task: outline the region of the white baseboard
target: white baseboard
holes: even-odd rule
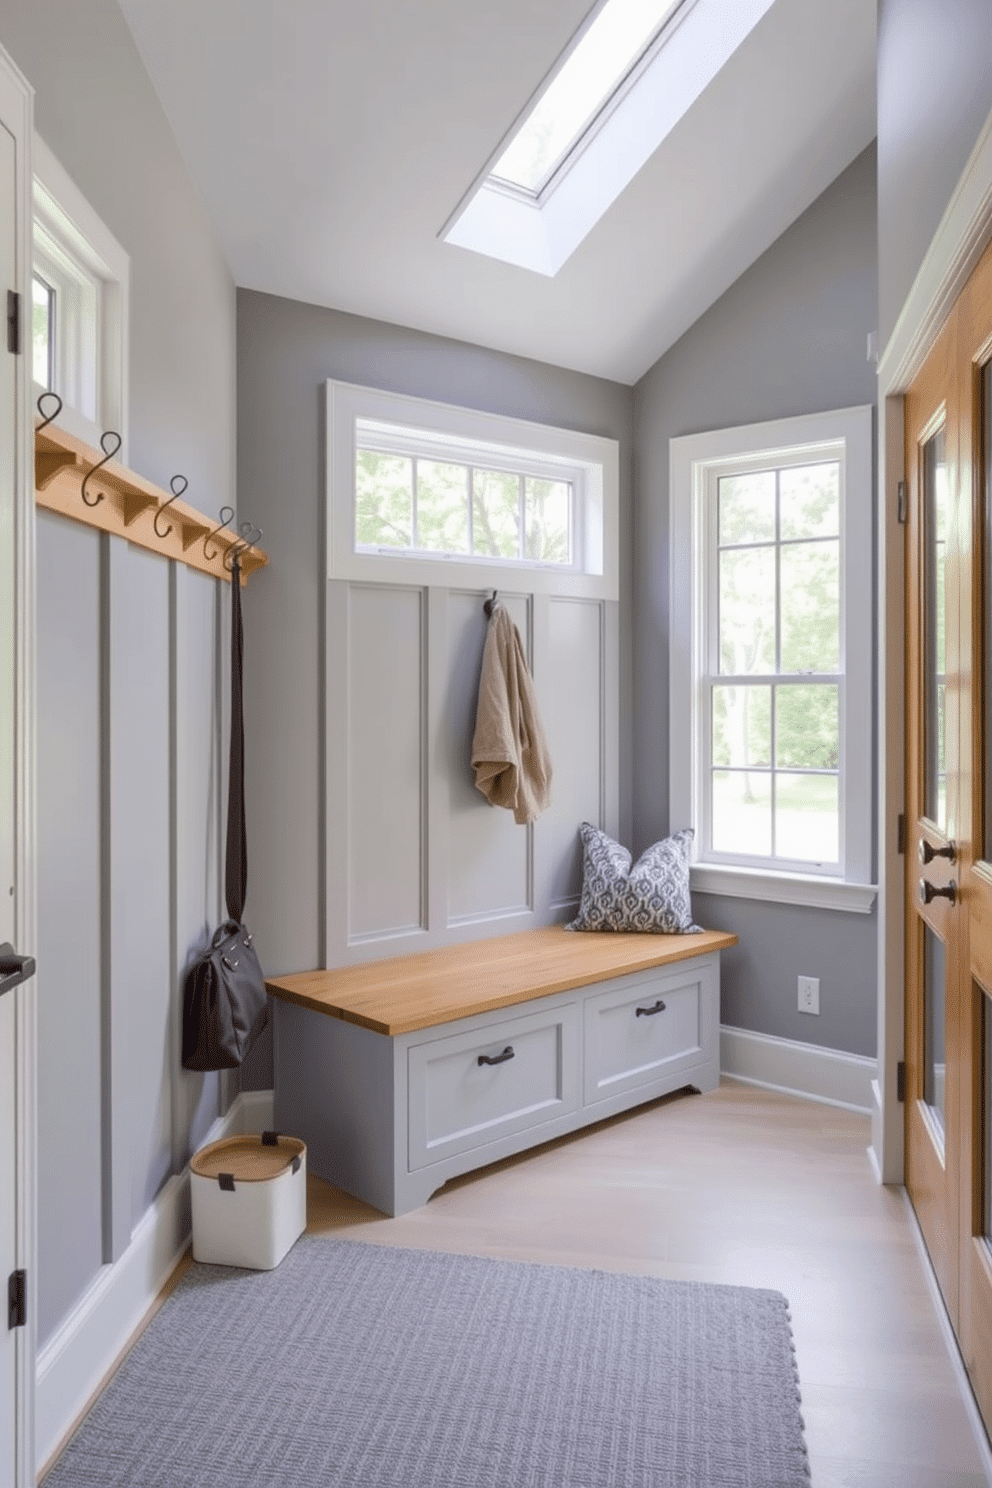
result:
[[[723,1075],[751,1084],[866,1113],[872,1110],[872,1082],[877,1076],[877,1060],[723,1025],[720,1031],[721,1071]]]
[[[129,1342],[187,1248],[190,1238],[189,1167],[169,1179],[135,1228],[128,1249],[114,1264],[104,1266],[38,1355],[36,1394],[36,1461],[43,1469],[63,1442],[106,1375]],[[239,1094],[227,1114],[214,1122],[203,1144],[228,1136],[260,1132],[272,1125],[273,1091]]]

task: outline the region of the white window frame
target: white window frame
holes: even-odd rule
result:
[[[328,379],[327,386],[327,577],[366,582],[491,588],[612,600],[619,598],[618,560],[619,448],[617,440]],[[554,475],[573,483],[573,561],[571,565],[507,559],[495,560],[483,555],[425,553],[407,549],[368,549],[356,545],[355,520],[357,426],[361,420],[409,430],[408,452],[505,469],[526,469],[527,473]]]
[[[872,857],[871,771],[872,752],[872,407],[865,406],[676,438],[670,441],[670,818],[673,829],[689,825],[696,829],[690,883],[698,891],[868,913],[877,891],[870,881]],[[769,868],[728,860],[710,849],[705,805],[709,727],[704,684],[713,582],[714,525],[709,518],[719,475],[828,459],[841,462],[840,685],[840,864],[835,874],[773,861]]]
[[[112,428],[122,435],[120,459],[127,460],[130,259],[45,143],[36,134],[33,144],[34,189],[33,194],[34,233],[33,268],[56,289],[55,336],[55,390],[64,401],[58,424],[89,444],[98,447],[102,433]],[[35,403],[45,387],[33,383]]]

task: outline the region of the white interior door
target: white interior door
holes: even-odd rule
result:
[[[0,943],[13,942],[15,934],[15,693],[14,652],[16,424],[17,416],[16,358],[9,353],[5,325],[0,345]],[[6,1304],[8,1278],[17,1266],[17,1093],[14,995],[0,995],[0,1298]],[[9,131],[0,123],[0,306],[6,318],[7,290],[16,286],[16,141]],[[16,1331],[9,1328],[5,1304],[0,1322],[0,1483],[16,1482]]]

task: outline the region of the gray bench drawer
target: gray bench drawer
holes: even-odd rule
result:
[[[625,983],[602,995],[586,997],[584,1004],[584,1103],[588,1105],[685,1070],[689,1072],[706,1057],[704,1027],[704,980],[697,967],[688,962],[685,971],[660,976],[650,973],[625,979]]]
[[[577,1110],[580,1104],[579,1055],[579,1006],[571,1003],[462,1033],[418,1042],[408,1048],[409,1168],[410,1172]],[[501,1061],[491,1064],[478,1062],[480,1057]]]

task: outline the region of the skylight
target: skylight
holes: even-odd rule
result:
[[[491,176],[536,196],[602,110],[663,26],[684,0],[606,0],[492,169]]]
[[[564,57],[526,119],[464,199],[440,233],[445,242],[553,277],[702,94],[773,4],[775,0],[607,0]]]

